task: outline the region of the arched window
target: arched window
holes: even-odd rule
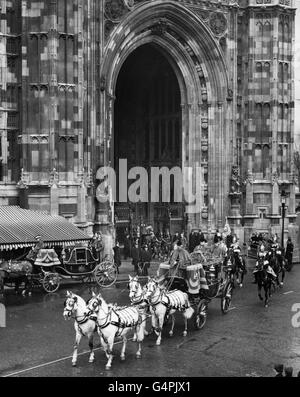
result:
[[[254,166],[254,171],[255,173],[259,173],[262,172],[262,150],[261,145],[256,145],[254,152],[254,162],[253,160]]]
[[[270,153],[270,149],[268,145],[264,145],[263,149],[262,158],[262,164],[263,176],[264,178],[268,177],[268,176],[270,172]]]

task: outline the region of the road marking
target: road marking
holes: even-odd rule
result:
[[[72,354],[71,356],[66,357],[42,364],[22,370],[2,376],[3,377],[9,377],[14,376],[19,374],[37,369],[50,365],[63,361],[73,358]],[[84,355],[90,353],[90,351],[84,351],[86,352],[79,353],[78,356]],[[93,350],[95,352],[103,349],[102,347],[98,347]],[[123,343],[122,341],[118,341],[120,342],[117,342],[113,345],[117,345]],[[133,338],[129,339],[127,340],[132,340]]]
[[[293,291],[289,291],[282,294],[285,295],[290,294],[295,292]]]

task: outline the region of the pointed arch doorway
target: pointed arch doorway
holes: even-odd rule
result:
[[[150,167],[168,167],[169,169],[182,166],[182,120],[181,95],[178,80],[173,68],[166,57],[155,44],[149,43],[136,48],[127,58],[121,68],[116,83],[114,110],[114,168],[119,174],[119,159],[127,159],[128,169],[138,166],[145,168],[150,176]],[[130,229],[136,229],[145,225],[152,225],[155,232],[164,232],[168,230],[172,233],[183,230],[184,226],[184,208],[182,203],[173,203],[172,184],[171,185],[171,203],[162,202],[162,197],[158,203],[143,203],[131,204],[115,202],[116,228],[117,235],[120,241],[126,231]],[[149,178],[149,197],[151,197],[151,187]]]

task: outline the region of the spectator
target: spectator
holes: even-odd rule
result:
[[[283,377],[283,374],[284,368],[283,364],[278,364],[274,366],[274,369],[276,373],[275,377]]]
[[[136,240],[135,243],[134,247],[132,249],[132,255],[131,253],[132,259],[132,264],[134,267],[135,274],[138,274],[138,264],[140,260],[140,250],[138,240]]]
[[[288,237],[286,248],[286,253],[285,255],[287,263],[286,266],[287,271],[291,271],[292,267],[293,254],[294,246],[291,240],[291,237]]]
[[[293,368],[291,367],[286,367],[285,370],[285,377],[293,377]]]
[[[138,266],[138,275],[141,276],[148,276],[148,270],[150,266],[151,260],[152,255],[148,248],[147,244],[146,244],[142,247],[140,257],[140,262]]]
[[[115,247],[113,247],[114,255],[114,262],[117,268],[117,272],[119,275],[119,268],[121,265],[121,256],[119,243],[117,240]]]

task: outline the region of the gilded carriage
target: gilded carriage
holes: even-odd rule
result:
[[[190,261],[185,263],[178,263],[172,264],[168,261],[160,264],[158,274],[160,284],[169,290],[178,289],[188,293],[190,301],[195,309],[194,324],[196,329],[201,329],[205,324],[207,316],[209,302],[215,298],[221,298],[221,310],[224,315],[229,312],[232,297],[233,285],[229,276],[230,270],[230,266],[223,266],[223,256],[215,253],[213,250],[198,249],[190,255]]]

